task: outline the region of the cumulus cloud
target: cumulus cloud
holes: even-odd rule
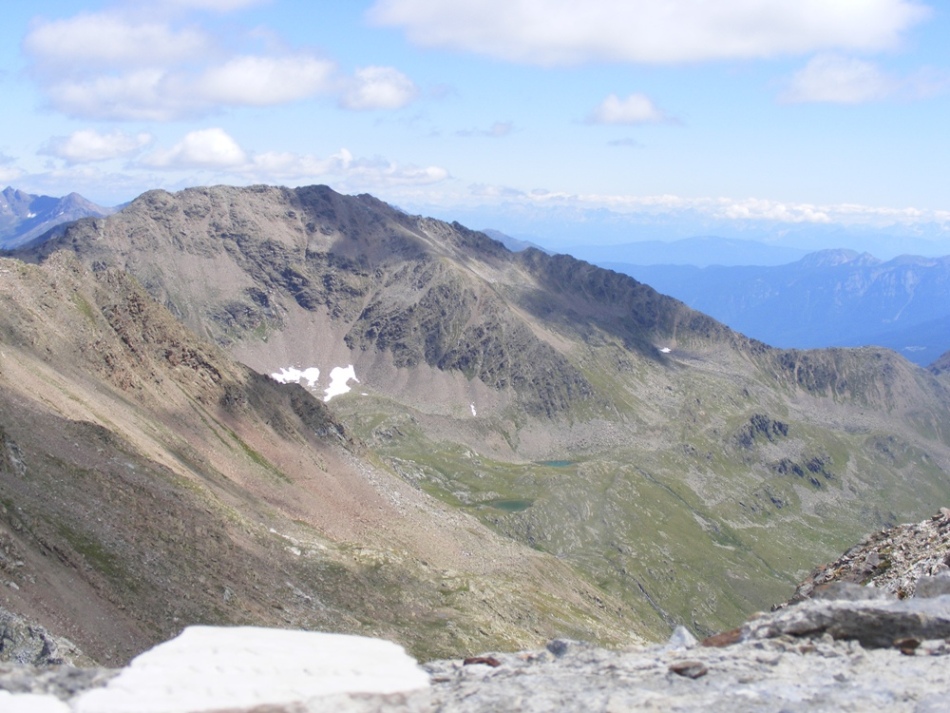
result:
[[[279,104],[299,100],[331,89],[335,65],[330,61],[306,55],[276,57],[244,56],[236,57],[221,65],[208,68],[192,85],[184,87],[186,94],[196,101],[200,98],[209,103],[258,106]]]
[[[340,99],[340,104],[347,109],[362,110],[402,108],[412,102],[419,94],[418,88],[406,75],[391,67],[370,66],[357,69]]]
[[[405,166],[378,158],[354,162],[349,166],[345,179],[346,184],[353,184],[372,189],[386,188],[396,186],[408,186],[429,185],[441,182],[449,178],[449,174],[446,169],[436,166],[428,166],[422,167],[411,165]]]
[[[437,166],[401,165],[380,157],[370,158],[356,158],[345,148],[327,157],[289,152],[248,152],[239,145],[236,140],[221,128],[210,128],[188,133],[170,149],[153,151],[139,162],[142,167],[171,171],[192,170],[209,170],[235,177],[243,181],[264,182],[286,182],[326,180],[330,178],[341,188],[362,191],[376,190],[393,187],[430,185],[446,180],[449,176],[448,170]]]
[[[334,61],[310,52],[279,50],[269,54],[226,54],[221,46],[235,43],[231,37],[226,44],[193,27],[178,27],[170,22],[144,21],[115,12],[100,12],[36,24],[24,39],[23,48],[31,63],[30,72],[45,93],[52,107],[72,117],[103,120],[167,121],[210,114],[227,107],[278,105],[320,96],[337,97],[340,106],[349,109],[400,109],[418,97],[418,87],[396,68],[372,66],[359,69],[350,78],[341,75]],[[223,12],[249,4],[238,0],[205,0],[201,6]],[[254,32],[244,37],[249,43]]]
[[[895,78],[883,72],[873,63],[859,59],[830,55],[820,55],[810,60],[807,65],[793,76],[781,99],[787,102],[825,102],[845,104],[854,104],[886,98],[898,90],[899,83]]]
[[[69,116],[99,119],[165,121],[193,112],[183,97],[168,91],[169,82],[165,72],[155,69],[144,69],[119,75],[103,74],[75,80],[57,81],[47,85],[46,92],[53,106]]]
[[[66,160],[69,163],[81,163],[101,161],[134,155],[152,142],[153,138],[150,134],[144,132],[132,134],[117,130],[107,133],[100,133],[94,130],[88,129],[74,132],[68,136],[52,138],[42,150],[42,153]]]
[[[650,98],[642,94],[636,93],[630,95],[624,99],[620,99],[616,94],[609,95],[587,118],[588,123],[630,125],[665,122],[668,118],[655,106]]]
[[[819,102],[845,104],[855,104],[897,97],[908,99],[921,99],[945,92],[950,86],[950,75],[945,71],[926,69],[904,76],[883,71],[877,64],[865,60],[837,55],[822,54],[813,58],[800,70],[791,77],[779,100],[789,103]]]
[[[32,28],[23,41],[24,51],[44,70],[72,73],[80,69],[122,67],[138,67],[186,61],[201,57],[210,51],[213,43],[202,31],[192,28],[174,29],[165,24],[152,22],[135,22],[114,14],[100,13],[96,14],[82,14],[72,18],[39,23]]]
[[[468,51],[512,61],[544,65],[560,65],[599,61],[646,63],[676,63],[723,59],[761,58],[827,51],[880,50],[897,46],[905,30],[929,17],[931,10],[915,0],[863,0],[859,2],[829,2],[825,0],[772,0],[765,2],[730,0],[698,3],[693,0],[587,0],[581,4],[572,0],[452,0],[377,0],[367,13],[370,20],[378,25],[402,28],[410,40],[418,45]]]
[[[321,176],[344,173],[353,162],[353,156],[347,149],[343,148],[338,152],[326,158],[322,158],[311,155],[288,152],[265,152],[254,155],[251,161],[242,168],[246,172],[251,172],[262,178],[295,179],[311,176]]]
[[[221,128],[211,128],[189,132],[184,138],[169,150],[159,150],[143,158],[142,164],[149,167],[171,169],[191,168],[208,169],[237,168],[245,164],[247,160],[247,155],[234,139]]]

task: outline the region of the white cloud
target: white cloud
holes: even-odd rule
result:
[[[47,93],[53,106],[69,116],[99,119],[165,121],[194,112],[194,107],[189,106],[185,97],[170,91],[168,76],[160,69],[142,69],[117,76],[105,74],[73,81],[56,82],[47,87]]]
[[[909,225],[924,223],[938,223],[950,226],[950,211],[924,210],[913,208],[900,209],[852,204],[837,204],[819,205],[804,203],[791,203],[762,199],[736,199],[725,197],[707,197],[689,198],[672,195],[647,196],[604,194],[574,194],[545,191],[535,191],[521,194],[523,202],[541,206],[590,210],[606,209],[619,215],[659,215],[691,213],[732,221],[776,221],[791,224],[830,224],[881,226],[896,224]]]
[[[89,77],[53,83],[47,89],[48,96],[56,108],[71,116],[97,119],[167,121],[179,118],[204,115],[224,106],[267,106],[291,102],[331,92],[335,87],[334,74],[335,66],[331,61],[308,55],[296,55],[288,57],[269,57],[245,56],[234,58],[222,64],[208,67],[198,76],[185,71],[166,71],[162,69],[146,69],[118,74],[95,74]]]
[[[225,13],[268,2],[270,0],[164,0],[164,2],[172,6],[177,6],[184,7],[190,10],[202,9]]]
[[[161,63],[178,62],[198,58],[211,50],[212,42],[202,31],[192,28],[175,30],[165,24],[152,22],[136,22],[108,13],[78,15],[72,18],[40,23],[33,27],[23,41],[23,48],[40,68],[69,73],[96,67],[142,67]]]
[[[116,130],[105,134],[89,129],[74,132],[68,136],[52,138],[41,152],[62,159],[70,163],[81,163],[107,160],[135,154],[152,142],[153,138],[150,134],[142,132],[135,135]]]
[[[808,62],[806,66],[792,77],[788,87],[782,96],[783,100],[789,102],[825,102],[845,104],[854,104],[883,99],[895,93],[900,88],[900,81],[882,71],[873,63],[862,60],[834,55],[819,55]]]
[[[234,58],[222,65],[208,68],[196,82],[185,91],[197,101],[199,97],[207,103],[260,106],[292,102],[327,91],[330,87],[335,65],[330,61],[307,55],[297,55],[286,57],[243,56]]]
[[[657,123],[667,120],[666,116],[655,106],[650,98],[643,94],[635,93],[621,100],[617,95],[611,94],[588,116],[588,123],[632,125],[636,124]]]
[[[405,75],[392,67],[370,66],[357,69],[340,99],[340,105],[348,109],[361,110],[402,108],[412,102],[418,96],[419,91],[415,84]]]
[[[449,179],[448,170],[435,166],[401,165],[382,158],[356,158],[345,147],[326,158],[290,152],[267,152],[255,153],[246,151],[222,128],[210,128],[189,133],[170,149],[155,151],[141,159],[141,166],[169,171],[192,170],[214,170],[219,181],[225,176],[257,183],[311,183],[316,181],[333,182],[340,190],[367,191],[397,187],[430,185]]]
[[[276,179],[285,180],[345,173],[353,161],[353,155],[345,148],[327,158],[320,158],[310,155],[287,152],[266,152],[254,155],[251,162],[242,168],[245,172],[249,172],[264,181]]]
[[[188,168],[211,169],[221,169],[242,167],[247,161],[247,155],[232,137],[219,127],[188,132],[182,140],[169,150],[159,150],[143,158],[143,165],[156,168],[173,169]]]
[[[791,103],[820,102],[846,104],[855,104],[897,97],[910,100],[926,98],[946,92],[950,86],[950,75],[947,71],[928,68],[903,76],[883,71],[874,63],[864,60],[836,55],[822,54],[813,58],[800,70],[791,77],[779,99]]]
[[[513,61],[544,65],[574,64],[595,61],[650,63],[676,63],[723,59],[760,58],[835,50],[878,50],[898,46],[902,33],[931,14],[931,10],[915,0],[856,0],[831,2],[827,0],[722,0],[698,3],[693,0],[584,0],[546,0],[377,0],[368,12],[369,20],[379,25],[403,28],[411,41],[422,46],[463,50]]]
[[[367,190],[372,189],[376,190],[396,186],[410,186],[429,185],[447,180],[449,176],[448,171],[441,167],[433,166],[421,167],[410,165],[401,165],[381,159],[354,161],[348,168],[345,178],[345,185],[358,186]]]
[[[0,161],[0,184],[9,184],[19,179],[24,174],[19,168],[14,165],[6,164]]]
[[[24,39],[23,48],[31,63],[30,71],[54,109],[73,117],[103,120],[165,121],[206,115],[228,107],[279,105],[318,96],[335,96],[344,109],[392,109],[404,107],[418,96],[419,90],[408,77],[394,68],[372,66],[358,69],[351,78],[340,77],[335,62],[310,52],[291,52],[271,41],[272,54],[226,53],[221,47],[257,42],[259,32],[218,40],[199,29],[150,20],[146,22],[116,13],[103,12],[36,24]],[[224,12],[251,4],[242,0],[203,0],[200,7]]]

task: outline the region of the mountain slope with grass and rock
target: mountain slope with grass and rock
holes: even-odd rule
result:
[[[462,226],[404,213],[368,195],[344,196],[322,186],[299,188],[220,186],[144,194],[112,217],[82,220],[16,258],[43,265],[69,253],[94,274],[128,274],[183,326],[255,373],[298,382],[363,449],[361,457],[390,473],[395,485],[474,523],[506,546],[525,548],[578,574],[608,622],[659,640],[680,624],[702,635],[734,626],[752,612],[786,599],[817,560],[830,558],[867,530],[917,518],[950,496],[950,384],[885,349],[781,350],[744,336],[631,278],[574,259],[529,249],[514,254],[487,236]],[[539,614],[540,620],[590,623],[590,609]],[[269,463],[277,457],[240,436]]]

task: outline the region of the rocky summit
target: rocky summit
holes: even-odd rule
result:
[[[0,667],[0,699],[5,711],[67,713],[197,713],[209,711],[303,713],[329,710],[386,713],[474,713],[493,709],[516,713],[658,711],[786,712],[882,710],[933,713],[945,710],[950,688],[950,570],[945,549],[950,510],[929,520],[882,533],[892,542],[902,542],[909,531],[940,533],[940,542],[931,538],[895,566],[897,579],[914,582],[913,595],[904,588],[896,593],[872,577],[864,585],[843,579],[828,581],[775,611],[754,616],[738,628],[700,641],[680,626],[665,644],[609,649],[574,640],[554,639],[543,648],[512,653],[488,652],[462,659],[440,660],[417,666],[398,646],[381,640],[294,631],[194,628],[138,657],[124,670],[114,671],[48,665]]]

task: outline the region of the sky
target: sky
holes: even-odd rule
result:
[[[566,241],[610,242],[630,235],[667,237],[720,229],[778,225],[785,236],[838,227],[914,234],[950,246],[950,41],[950,7],[917,0],[284,0],[153,0],[149,2],[42,0],[6,5],[0,33],[0,184],[57,197],[74,191],[102,205],[120,205],[149,189],[221,184],[329,185],[342,193],[371,193],[406,210],[507,232]]]

